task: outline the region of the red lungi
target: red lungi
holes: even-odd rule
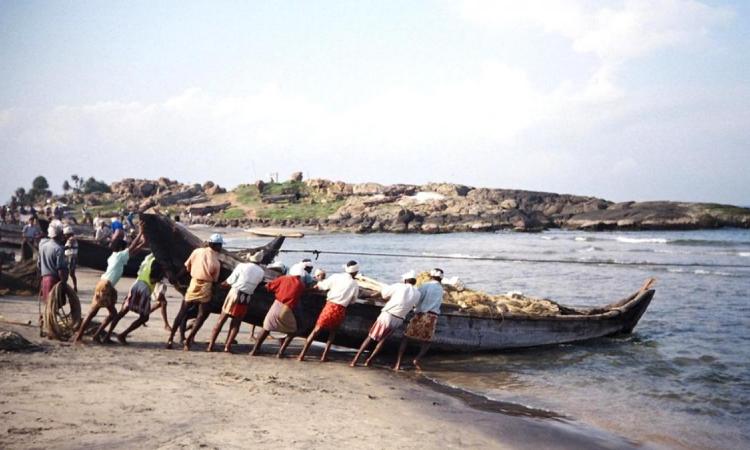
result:
[[[346,307],[327,301],[317,320],[316,327],[326,330],[336,330],[344,321],[346,313]]]

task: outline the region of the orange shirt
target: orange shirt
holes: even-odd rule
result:
[[[207,247],[203,247],[194,250],[184,265],[190,273],[191,278],[206,281],[218,281],[221,267],[219,262],[218,253]]]
[[[304,284],[298,276],[282,276],[274,280],[267,284],[267,290],[275,294],[275,299],[290,308],[294,308],[301,298],[304,290]]]

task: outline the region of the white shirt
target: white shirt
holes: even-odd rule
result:
[[[337,273],[317,283],[317,288],[321,290],[327,291],[327,301],[346,307],[351,303],[355,301],[358,295],[359,287],[356,281],[347,273]]]
[[[264,277],[264,270],[256,264],[252,263],[239,263],[234,269],[230,275],[226,280],[226,283],[230,284],[234,289],[248,294],[252,294]]]
[[[385,299],[390,299],[383,307],[381,311],[386,312],[402,319],[407,315],[420,299],[420,291],[412,285],[407,283],[398,283],[386,286],[381,291],[381,296]]]

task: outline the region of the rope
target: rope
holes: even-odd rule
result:
[[[69,340],[81,322],[81,307],[79,299],[77,295],[73,289],[65,283],[59,282],[51,289],[44,312],[44,322],[48,337],[60,340]],[[69,312],[66,312],[63,308],[66,304],[69,305]]]
[[[728,268],[746,268],[750,269],[750,265],[732,264],[688,263],[632,262],[598,261],[587,261],[555,259],[516,258],[504,257],[479,257],[448,255],[425,255],[392,253],[368,252],[330,251],[324,251],[313,249],[282,249],[278,252],[289,253],[311,253],[315,256],[316,261],[321,254],[356,256],[390,257],[395,258],[443,259],[450,260],[462,260],[504,262],[539,263],[594,265],[633,266],[647,266],[652,267],[656,266],[677,267],[705,267]]]

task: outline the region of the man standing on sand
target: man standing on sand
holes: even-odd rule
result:
[[[231,347],[239,331],[243,319],[247,312],[251,297],[259,284],[264,280],[264,270],[259,264],[263,259],[265,253],[261,250],[247,257],[249,262],[238,264],[228,278],[222,283],[221,287],[230,289],[225,299],[219,319],[212,331],[211,337],[207,347],[206,351],[211,352],[219,333],[227,319],[231,317],[230,326],[223,352],[231,353]]]
[[[39,300],[43,303],[46,308],[50,291],[59,282],[67,283],[68,267],[64,252],[64,241],[61,223],[54,221],[48,225],[48,239],[42,239],[39,245],[39,259],[37,262],[37,266],[40,272],[41,280],[39,295]],[[39,316],[40,333],[43,333],[43,317]]]
[[[28,219],[28,223],[23,227],[22,234],[22,260],[27,260],[33,258],[34,249],[37,247],[37,243],[43,234],[37,223],[36,218],[32,216]]]
[[[89,324],[97,314],[100,308],[106,308],[109,314],[105,320],[99,327],[93,336],[93,340],[100,343],[102,342],[100,337],[107,325],[117,317],[117,311],[114,306],[117,300],[117,293],[115,286],[122,276],[124,268],[130,257],[146,245],[147,240],[142,228],[139,234],[126,249],[124,241],[119,241],[114,251],[107,259],[107,269],[101,277],[95,288],[90,310],[73,339],[73,342],[81,342],[82,337]],[[108,339],[103,342],[109,343]]]
[[[252,356],[257,355],[263,343],[271,331],[281,332],[287,335],[281,344],[277,354],[278,359],[282,357],[286,349],[293,339],[298,328],[297,323],[293,310],[300,301],[305,288],[303,278],[305,272],[302,265],[295,265],[290,270],[288,275],[281,276],[268,283],[266,287],[268,291],[274,294],[275,298],[274,302],[264,318],[263,328],[250,354]]]
[[[65,245],[64,249],[69,269],[69,275],[73,282],[73,287],[75,292],[78,293],[76,271],[78,256],[78,243],[73,229],[71,225],[66,225],[63,230],[63,233],[65,241]]]
[[[355,367],[361,355],[372,341],[376,341],[377,345],[364,364],[369,367],[372,361],[381,350],[387,338],[398,328],[402,325],[406,316],[418,302],[420,298],[420,293],[414,286],[416,282],[416,272],[411,270],[402,275],[403,282],[386,286],[381,291],[381,296],[385,299],[389,299],[382,309],[380,314],[371,328],[367,337],[364,341],[350,364],[351,367]]]
[[[398,371],[409,340],[420,342],[420,351],[412,362],[417,370],[421,370],[420,361],[423,356],[427,353],[435,331],[443,298],[444,291],[441,283],[444,275],[443,269],[435,268],[430,273],[431,280],[421,285],[418,289],[420,293],[420,297],[416,307],[416,314],[410,321],[404,333],[399,350],[397,360],[393,369]]]
[[[150,307],[150,314],[161,308],[161,315],[164,325],[165,330],[171,331],[167,317],[167,303],[166,296],[167,286],[164,279],[159,279],[155,282],[151,282],[151,272],[154,267],[160,267],[156,261],[153,253],[148,253],[139,267],[137,274],[137,279],[144,281],[149,286],[151,293],[151,298],[156,304]]]
[[[185,264],[184,270],[190,273],[191,280],[178,313],[174,320],[167,344],[168,349],[172,349],[174,336],[178,327],[184,331],[183,324],[185,320],[189,303],[197,303],[199,308],[197,320],[184,343],[183,350],[189,351],[195,336],[210,313],[209,306],[213,292],[213,284],[218,281],[221,268],[219,257],[224,241],[220,234],[215,233],[210,236],[206,247],[196,248],[191,254]],[[182,271],[178,278],[182,276]]]
[[[359,266],[356,261],[349,261],[343,267],[346,273],[337,273],[316,284],[316,288],[327,292],[327,301],[317,320],[315,327],[308,337],[297,360],[303,361],[307,352],[315,337],[323,330],[327,330],[329,334],[324,351],[321,357],[321,361],[327,361],[327,356],[338,329],[344,321],[348,305],[356,300],[360,289],[355,279],[359,271]]]

